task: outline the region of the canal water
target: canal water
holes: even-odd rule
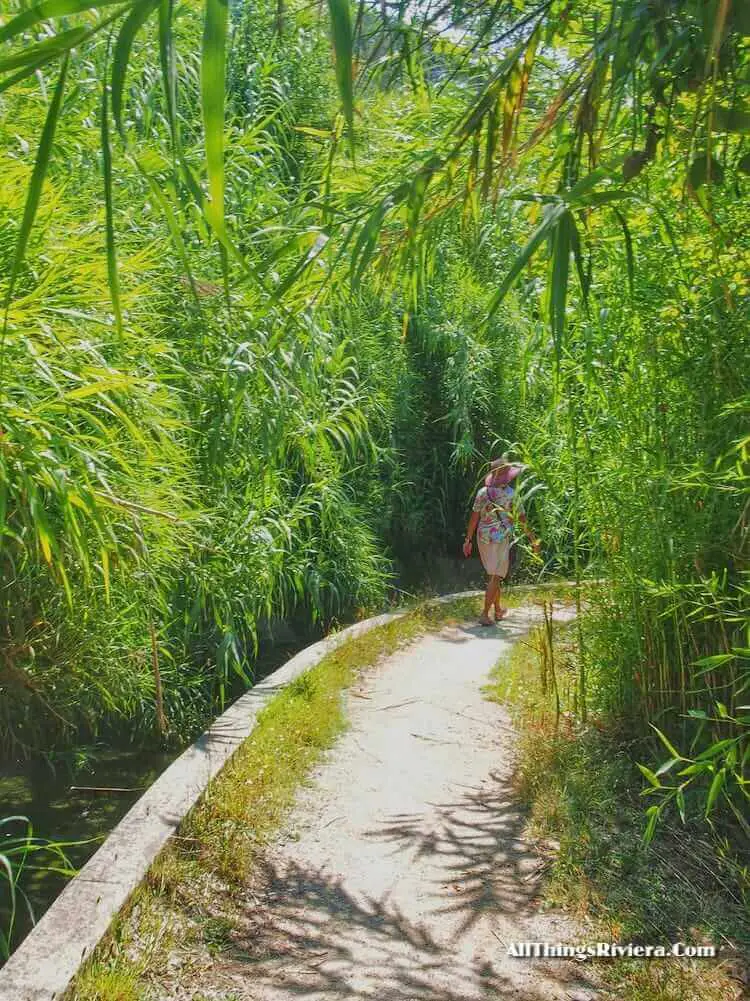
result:
[[[26,818],[31,825],[34,837],[60,843],[71,868],[80,869],[141,795],[185,748],[200,735],[200,731],[187,737],[185,743],[167,751],[144,747],[113,747],[104,743],[79,747],[30,761],[0,761],[0,823],[6,818]],[[71,876],[58,870],[63,862],[52,852],[40,852],[28,855],[20,880],[12,924],[11,951],[17,947],[65,886]],[[306,631],[295,634],[283,625],[277,632],[276,639],[263,650],[254,666],[255,681],[260,681],[300,650],[321,637],[321,631]],[[3,845],[27,832],[26,820],[20,819],[0,825],[0,931],[5,935],[11,924],[11,898],[2,863]],[[3,963],[2,940],[0,936],[0,967]]]
[[[0,768],[0,819],[17,816],[29,819],[35,836],[65,843],[63,851],[74,869],[80,868],[99,846],[106,835],[180,751],[167,753],[134,749],[119,750],[91,747],[79,749],[77,759],[85,765],[77,769],[66,762],[53,767],[45,761],[23,762],[5,762]],[[46,865],[60,866],[62,861],[50,852],[39,852],[28,856],[19,884],[36,918],[40,917],[66,884],[68,876],[50,869]],[[24,897],[18,895],[11,947],[16,947],[33,925]],[[4,879],[0,884],[0,928],[7,929],[11,920],[9,886]],[[1,830],[6,839],[26,834],[26,822],[5,823]],[[129,792],[93,792],[71,789],[77,786],[84,787],[129,789]],[[0,836],[0,854],[4,838]]]

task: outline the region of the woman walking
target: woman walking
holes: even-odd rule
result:
[[[483,613],[479,621],[484,626],[491,626],[493,621],[489,616],[490,609],[494,607],[496,622],[505,616],[508,610],[501,603],[501,587],[508,574],[513,530],[517,520],[531,541],[535,552],[539,552],[540,542],[527,527],[525,514],[515,503],[515,491],[513,483],[524,467],[510,462],[505,455],[491,463],[484,485],[477,493],[463,546],[464,555],[468,558],[471,554],[473,536],[476,529],[480,558],[489,578],[485,596]]]

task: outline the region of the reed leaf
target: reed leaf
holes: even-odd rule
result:
[[[174,7],[173,0],[156,0],[159,13],[159,47],[161,71],[166,102],[167,114],[174,151],[181,153],[177,107],[177,84],[176,57],[173,34],[173,25]],[[223,110],[222,112],[222,130],[223,128]]]
[[[138,0],[43,0],[43,2],[28,8],[17,15],[4,25],[0,27],[0,42],[8,41],[29,30],[41,22],[59,18],[90,10],[98,10],[107,6],[120,5],[121,13]],[[101,29],[103,23],[97,26],[97,30]]]
[[[123,335],[123,323],[115,237],[113,201],[112,166],[112,156],[109,123],[109,90],[105,71],[100,108],[100,121],[105,214],[106,249],[108,281],[115,320],[116,333],[120,339]]]
[[[353,79],[353,37],[350,0],[328,0],[338,90],[349,131],[350,142],[353,146],[354,86]]]
[[[26,66],[31,63],[38,64],[40,60],[46,61],[50,58],[58,57],[81,43],[90,33],[85,27],[77,27],[59,33],[38,44],[30,46],[18,53],[0,60],[0,73]]]
[[[543,220],[529,238],[521,252],[514,260],[508,273],[491,300],[487,314],[488,320],[493,316],[531,259],[545,239],[551,234],[568,211],[566,205],[559,203],[546,207]]]
[[[28,186],[25,206],[14,253],[6,298],[3,331],[3,338],[7,329],[10,304],[24,259],[31,231],[35,220],[52,151],[67,76],[69,56],[65,53],[57,83],[47,114],[41,135],[31,179]]]
[[[201,67],[201,86],[206,162],[210,199],[206,206],[206,211],[215,229],[220,232],[224,232],[224,123],[227,25],[228,21],[228,0],[206,0]]]
[[[124,127],[122,119],[123,103],[123,96],[132,47],[137,35],[157,6],[160,0],[140,0],[130,11],[124,20],[117,37],[113,51],[111,78],[111,101],[113,117],[118,130],[124,137]]]

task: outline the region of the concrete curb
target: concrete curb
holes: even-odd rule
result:
[[[208,785],[254,728],[258,714],[277,693],[343,643],[408,614],[405,610],[372,617],[331,635],[303,650],[241,697],[153,783],[109,835],[102,845],[54,902],[0,971],[0,1001],[54,1001],[64,994],[84,960],[98,944],[155,859]],[[440,604],[483,594],[479,591],[466,591],[429,600]]]

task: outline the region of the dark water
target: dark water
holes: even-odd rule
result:
[[[0,819],[17,816],[29,819],[35,837],[65,844],[63,850],[72,869],[80,869],[141,795],[200,733],[194,733],[182,745],[166,751],[135,747],[115,748],[102,745],[85,746],[48,756],[49,760],[0,762]],[[18,886],[27,897],[35,920],[39,919],[69,881],[69,876],[49,870],[48,865],[60,866],[61,861],[50,853],[42,852],[29,857]],[[320,638],[321,630],[293,630],[279,623],[272,642],[267,643],[254,666],[254,680],[260,681],[301,649]],[[19,894],[11,944],[16,948],[33,926],[28,907]],[[7,881],[0,869],[0,930],[7,931],[10,919],[10,900]],[[0,855],[6,838],[24,834],[27,824],[18,822],[0,826]],[[86,791],[71,787],[87,787]],[[238,690],[233,697],[243,694]]]
[[[62,842],[87,842],[68,845],[63,849],[73,868],[80,868],[100,845],[103,839],[145,790],[180,752],[167,753],[137,750],[114,751],[98,747],[79,750],[78,759],[87,759],[84,767],[74,772],[67,764],[53,768],[43,760],[30,763],[6,763],[0,766],[0,818],[20,815],[29,818],[35,836]],[[45,852],[29,856],[20,883],[21,889],[27,894],[36,918],[40,917],[66,884],[68,877],[43,869],[36,870],[32,867],[49,863],[60,865],[60,860]],[[13,944],[17,945],[32,926],[27,906],[19,900]],[[0,925],[7,929],[10,914],[7,883],[0,883]],[[71,786],[110,787],[126,788],[133,791],[125,793],[84,792],[71,790]],[[25,830],[26,824],[14,823],[1,828],[4,835],[21,835]],[[5,838],[0,837],[0,853]]]

